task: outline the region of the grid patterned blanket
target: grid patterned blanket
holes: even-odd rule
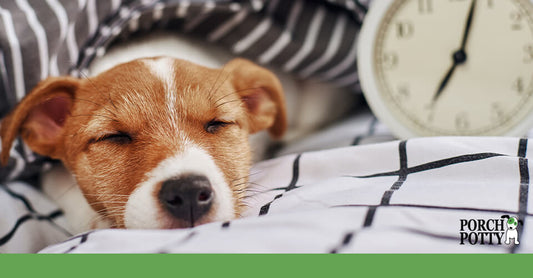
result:
[[[66,233],[64,220],[53,204],[29,186],[19,183],[10,183],[0,186],[0,206],[3,212],[0,222],[0,252],[86,253],[127,252],[157,253],[174,252],[289,252],[293,253],[392,252],[423,252],[490,253],[533,252],[533,235],[531,231],[533,206],[531,202],[529,152],[530,140],[517,138],[486,138],[446,137],[413,139],[405,141],[393,141],[389,131],[366,110],[347,120],[315,134],[282,150],[286,155],[256,164],[251,171],[251,187],[246,201],[248,208],[243,218],[223,223],[215,222],[190,229],[174,230],[99,230],[73,236]],[[520,245],[505,244],[505,220],[502,215],[516,216],[521,222],[518,227]]]
[[[103,230],[86,233],[45,249],[44,253],[109,252],[153,253],[190,252],[254,252],[297,253],[410,252],[495,253],[533,252],[532,211],[528,159],[528,140],[515,138],[426,138],[293,154],[260,163],[252,170],[252,186],[248,200],[250,207],[245,218],[223,223],[213,223],[186,230]],[[505,219],[503,215],[516,216],[521,222],[518,227],[519,245],[505,243]]]
[[[175,230],[99,230],[77,235],[69,235],[62,212],[40,192],[27,183],[13,181],[33,176],[45,166],[44,159],[32,153],[20,141],[13,150],[9,167],[0,169],[0,252],[41,252],[45,253],[106,252],[332,252],[484,252],[533,252],[532,212],[528,139],[512,138],[465,138],[457,137],[427,138],[396,142],[386,128],[366,110],[357,115],[280,150],[281,157],[259,163],[252,170],[247,212],[244,218],[224,223],[213,223],[189,229]],[[357,33],[369,1],[316,0],[272,1],[142,1],[52,0],[42,1],[0,1],[0,115],[4,115],[41,79],[50,75],[66,74],[79,75],[96,55],[102,55],[112,41],[155,28],[166,28],[197,35],[259,62],[273,64],[303,77],[319,78],[358,90],[355,49]],[[519,244],[505,244],[505,215],[518,218]]]

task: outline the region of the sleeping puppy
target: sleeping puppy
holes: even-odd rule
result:
[[[226,221],[239,216],[244,206],[243,202],[252,158],[248,135],[267,129],[273,138],[281,138],[287,127],[285,98],[280,81],[272,72],[249,61],[237,58],[232,60],[213,49],[203,49],[187,40],[164,34],[157,35],[117,46],[93,63],[89,78],[51,77],[38,84],[2,122],[0,133],[2,140],[1,163],[7,163],[12,142],[19,134],[32,150],[40,154],[61,160],[65,168],[56,168],[43,176],[43,189],[64,211],[74,233],[96,228],[185,228],[215,221]],[[286,82],[289,88],[297,87],[294,83]]]
[[[37,153],[61,160],[73,176],[90,206],[99,215],[89,227],[148,228],[173,228],[190,227],[204,223],[231,219],[239,215],[251,160],[248,135],[264,129],[277,137],[282,135],[286,127],[283,91],[277,78],[270,72],[245,60],[235,59],[228,63],[223,70],[206,68],[186,61],[168,57],[139,59],[117,66],[90,79],[78,79],[67,77],[50,78],[40,83],[1,123],[2,150],[9,150],[15,137],[20,134],[27,145]],[[2,151],[2,162],[7,163],[9,151]]]

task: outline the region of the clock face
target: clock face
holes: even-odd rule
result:
[[[507,134],[518,126],[524,124],[533,113],[533,4],[528,0],[396,0],[389,3],[376,23],[368,62],[372,64],[371,73],[375,89],[373,99],[379,98],[379,109],[385,109],[394,123],[409,131],[407,136],[403,133],[402,138],[414,135],[498,135]],[[362,75],[362,85],[366,92],[365,79]],[[369,100],[371,106],[376,100]]]

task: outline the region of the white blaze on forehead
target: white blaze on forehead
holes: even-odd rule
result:
[[[152,74],[162,82],[165,89],[166,104],[169,116],[169,120],[174,128],[177,120],[176,107],[176,95],[177,95],[175,82],[176,74],[175,70],[174,59],[170,57],[159,57],[161,58],[149,59],[144,59],[143,62],[148,68]]]
[[[141,60],[148,68],[152,74],[163,82],[166,88],[175,88],[175,73],[174,58],[168,57],[159,57],[161,58],[145,59]]]
[[[225,181],[222,171],[218,168],[213,159],[207,152],[199,147],[189,143],[185,147],[183,152],[170,157],[162,161],[158,166],[148,173],[145,181],[139,184],[130,196],[125,207],[124,220],[126,228],[158,229],[159,228],[165,228],[165,218],[162,213],[163,211],[162,207],[159,203],[157,190],[161,187],[156,186],[167,180],[178,177],[184,174],[192,174],[203,175],[210,181],[214,194],[214,199],[211,210],[216,211],[216,215],[207,214],[211,217],[208,221],[223,221],[232,219],[235,215],[233,195],[229,186]]]

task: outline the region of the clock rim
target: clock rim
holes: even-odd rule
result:
[[[376,69],[373,58],[375,51],[374,45],[383,19],[386,13],[394,2],[403,0],[373,0],[371,4],[361,26],[357,49],[358,62],[357,63],[360,82],[363,94],[371,110],[379,120],[386,124],[395,136],[401,139],[406,139],[418,137],[439,136],[525,136],[533,126],[533,110],[526,115],[521,122],[515,124],[504,132],[492,135],[480,134],[467,135],[449,134],[436,134],[431,135],[406,126],[402,121],[398,120],[391,110],[387,106],[385,101],[379,92],[376,74]],[[523,2],[530,2],[533,6],[533,0]]]

